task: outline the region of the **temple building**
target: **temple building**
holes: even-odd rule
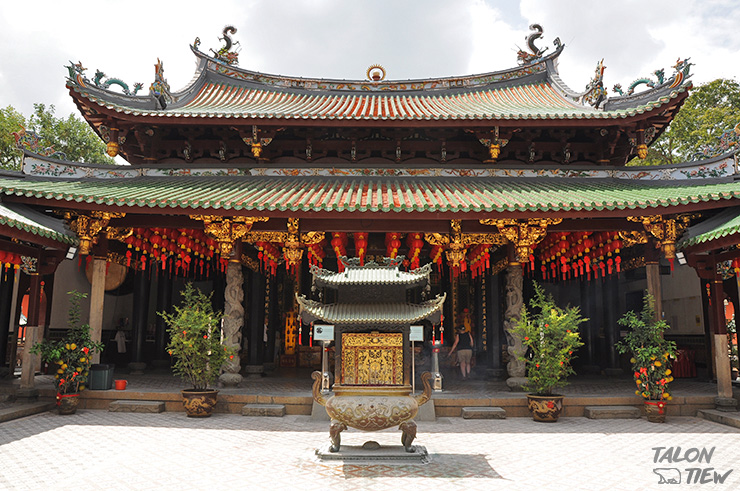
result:
[[[159,59],[148,92],[98,73],[92,79],[82,64],[69,64],[67,87],[82,116],[107,145],[109,155],[123,157],[130,165],[104,166],[77,163],[25,151],[22,173],[0,174],[0,204],[55,220],[69,229],[53,240],[80,245],[74,260],[63,262],[65,282],[74,283],[86,269],[90,280],[90,322],[95,336],[108,343],[118,329],[126,333],[127,353],[105,352],[102,357],[132,363],[135,370],[167,362],[165,329],[155,312],[169,309],[185,280],[215,292],[215,303],[226,312],[226,342],[241,349],[240,362],[231,363],[221,381],[236,385],[242,373],[259,374],[267,366],[307,366],[319,362],[308,327],[298,316],[297,294],[312,298],[309,265],[341,272],[343,255],[363,261],[404,255],[403,269],[410,271],[431,263],[430,295],[446,294],[443,322],[431,330],[450,344],[455,327],[469,324],[480,350],[476,356],[480,373],[508,378],[513,389],[525,374],[522,343],[511,331],[533,279],[545,284],[558,300],[580,306],[588,318],[576,371],[618,372],[624,366],[613,346],[620,336],[617,320],[626,310],[640,308],[644,290],[653,294],[677,341],[697,352],[697,362],[712,371],[711,338],[725,332],[708,306],[706,289],[694,270],[677,262],[677,244],[687,229],[696,231],[686,246],[703,277],[721,285],[715,264],[735,258],[734,240],[717,245],[706,226],[723,227],[740,212],[737,162],[732,152],[695,162],[657,167],[625,165],[635,158],[645,159],[648,146],[666,129],[692,89],[688,60],[678,60],[672,71],[608,95],[601,61],[583,92],[568,88],[557,71],[565,46],[556,38],[550,50],[536,47],[541,31],[535,30],[514,68],[481,74],[429,79],[387,80],[384,67],[371,65],[364,80],[312,79],[264,74],[239,67],[231,36],[236,29],[226,28],[223,47],[204,52],[197,37],[191,47],[198,64],[192,81],[180,91],[171,90]],[[726,397],[729,374],[718,375]]]

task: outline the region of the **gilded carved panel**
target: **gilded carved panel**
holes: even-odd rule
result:
[[[403,333],[342,333],[342,364],[341,385],[403,385]]]

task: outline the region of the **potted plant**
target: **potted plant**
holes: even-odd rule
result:
[[[92,341],[89,324],[80,324],[81,312],[80,301],[88,295],[75,291],[70,291],[70,307],[68,313],[68,329],[64,338],[58,341],[44,340],[34,345],[30,352],[41,355],[42,360],[52,366],[56,366],[55,382],[57,390],[56,399],[60,414],[71,414],[75,413],[79,403],[79,394],[85,387],[92,362],[91,358],[97,352],[102,352],[104,347],[102,343]]]
[[[664,320],[655,318],[653,297],[648,294],[644,298],[644,306],[642,311],[639,315],[632,311],[628,312],[618,321],[621,326],[631,328],[626,336],[615,345],[619,353],[630,353],[633,375],[637,388],[635,393],[643,398],[648,421],[660,423],[665,422],[665,404],[672,399],[668,389],[668,384],[673,380],[671,369],[671,360],[676,358],[676,347],[675,342],[665,340],[664,331],[670,327]]]
[[[175,306],[173,313],[159,312],[166,322],[170,340],[167,350],[174,359],[174,372],[189,382],[193,387],[182,391],[184,408],[189,417],[209,417],[217,401],[218,390],[208,388],[220,374],[223,363],[228,359],[233,359],[235,352],[230,348],[222,344],[221,322],[224,314],[213,311],[210,296],[205,294],[188,283],[182,293],[183,299],[180,306]]]
[[[578,332],[579,325],[587,320],[582,316],[578,307],[561,308],[556,305],[551,295],[546,295],[540,284],[534,283],[534,295],[529,302],[531,313],[524,304],[520,318],[513,331],[522,338],[524,345],[528,347],[529,356],[520,357],[527,362],[527,382],[523,388],[531,393],[527,395],[529,409],[532,413],[534,421],[547,422],[556,422],[562,410],[563,395],[553,393],[555,388],[567,385],[567,377],[574,373],[570,363],[576,349],[583,345]]]

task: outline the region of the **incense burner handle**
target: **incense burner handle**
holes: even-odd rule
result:
[[[326,399],[321,392],[322,375],[320,371],[315,371],[310,375],[314,381],[312,386],[312,390],[313,398],[316,402],[322,406],[326,406]]]
[[[421,375],[421,379],[423,386],[423,393],[415,396],[414,397],[419,407],[428,401],[431,397],[432,389],[430,384],[431,374],[430,372],[425,372]]]

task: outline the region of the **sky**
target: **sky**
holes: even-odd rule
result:
[[[560,76],[573,90],[582,91],[593,75],[597,62],[604,58],[606,87],[619,83],[624,87],[662,67],[669,77],[677,58],[691,58],[694,85],[720,78],[738,79],[740,75],[740,0],[416,0],[277,0],[161,1],[151,4],[103,0],[66,2],[55,0],[37,0],[25,8],[18,2],[0,2],[0,107],[12,106],[28,117],[37,102],[55,106],[57,116],[78,113],[65,87],[66,64],[81,61],[91,80],[98,69],[131,85],[141,81],[146,89],[154,78],[154,62],[163,60],[165,77],[174,91],[186,86],[194,76],[195,62],[189,46],[199,36],[203,52],[221,47],[220,34],[225,25],[236,26],[240,67],[266,73],[317,78],[364,79],[367,68],[378,63],[387,70],[387,79],[402,79],[453,76],[501,70],[515,66],[517,47],[525,48],[530,23],[540,23],[545,31],[537,46],[551,50],[556,36],[567,46],[559,61]]]

